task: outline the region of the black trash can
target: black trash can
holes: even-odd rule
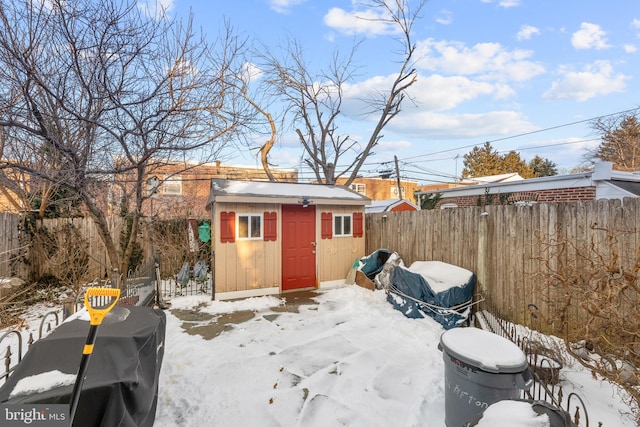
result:
[[[526,356],[519,347],[507,339],[482,329],[469,327],[451,329],[441,334],[440,345],[444,357],[445,405],[445,423],[447,427],[463,427],[493,403],[503,400],[520,398],[522,390],[529,389],[533,382]]]

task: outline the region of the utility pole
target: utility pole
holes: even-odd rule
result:
[[[402,200],[403,198],[401,185],[399,169],[397,156],[394,155],[395,167],[397,184],[398,192],[398,196],[399,200]]]

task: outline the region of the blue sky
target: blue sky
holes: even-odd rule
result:
[[[425,183],[450,181],[462,171],[462,156],[487,140],[500,152],[515,150],[527,161],[537,154],[553,160],[564,173],[581,163],[585,148],[597,145],[596,136],[586,120],[636,108],[640,105],[640,2],[636,0],[618,0],[607,2],[600,0],[430,0],[414,28],[413,37],[417,45],[418,82],[409,91],[415,102],[406,102],[400,115],[385,129],[383,138],[361,172],[369,177],[390,166],[397,155],[403,177]],[[226,18],[240,35],[275,48],[290,36],[297,39],[314,65],[322,66],[336,49],[346,54],[355,41],[362,41],[356,55],[358,74],[346,92],[354,100],[340,129],[357,140],[366,140],[374,123],[359,114],[356,100],[371,90],[389,87],[386,83],[397,69],[396,45],[388,28],[352,18],[365,13],[359,1],[323,0],[162,0],[170,15],[181,18],[193,13],[195,25],[211,36],[216,35]],[[301,153],[293,134],[281,134],[271,157],[279,167],[299,167]],[[227,153],[226,162],[251,165],[257,164],[253,153],[236,151]]]

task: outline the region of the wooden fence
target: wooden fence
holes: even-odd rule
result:
[[[26,224],[23,216],[0,212],[0,277],[19,277],[27,281],[32,278],[54,273],[60,266],[55,263],[65,263],[64,255],[74,256],[74,236],[69,234],[70,229],[66,226],[71,225],[85,245],[87,261],[86,274],[94,278],[103,277],[110,264],[107,255],[105,247],[99,235],[96,225],[90,218],[77,218],[69,219],[65,218],[49,219],[33,221],[30,225]],[[123,219],[118,217],[108,218],[108,225],[118,246],[120,231],[123,225]],[[46,246],[52,243],[59,246],[65,242],[66,237],[68,244],[64,247],[57,249],[60,253],[58,257],[50,252],[52,246]],[[40,230],[39,238],[33,239],[33,231],[26,231],[30,227]],[[47,237],[53,241],[46,243]]]
[[[28,256],[30,245],[30,240],[24,239],[24,235],[21,231],[22,221],[20,216],[9,213],[0,212],[0,277],[10,277],[14,276],[24,278],[29,277],[29,268],[26,262]]]
[[[640,199],[629,198],[622,201],[617,199],[588,202],[571,202],[556,204],[534,204],[530,206],[493,206],[406,212],[368,214],[366,218],[366,249],[368,254],[382,247],[399,253],[407,266],[417,260],[438,260],[471,270],[477,277],[477,290],[511,321],[540,329],[540,325],[531,325],[537,319],[546,319],[552,327],[559,300],[548,286],[541,286],[541,282],[552,277],[563,280],[578,276],[582,270],[593,267],[583,254],[591,250],[602,264],[616,265],[620,272],[637,274],[640,239]],[[627,307],[619,307],[636,317],[639,299],[636,294]],[[580,311],[575,302],[569,311],[573,321],[580,321]],[[564,323],[570,319],[557,319]]]
[[[407,266],[417,260],[437,260],[460,266],[476,273],[478,284],[477,288],[508,320],[531,326],[531,309],[535,307],[539,318],[550,318],[555,314],[554,296],[540,286],[541,274],[551,268],[573,273],[585,267],[586,260],[578,256],[579,248],[587,248],[591,245],[599,250],[598,256],[606,260],[614,253],[618,255],[621,272],[633,272],[638,263],[640,240],[640,198],[622,200],[613,199],[590,202],[571,202],[556,204],[535,204],[531,206],[492,206],[423,211],[368,214],[366,218],[366,253],[384,248],[398,252]],[[0,214],[0,277],[15,275],[27,279],[29,269],[37,267],[40,275],[43,268],[32,253],[32,243],[20,236],[20,217],[9,214]],[[53,219],[42,222],[50,230],[58,229],[71,221],[89,245],[90,270],[95,277],[102,277],[108,262],[104,248],[91,219]],[[114,238],[118,238],[122,222],[121,218],[110,218],[110,224]],[[640,299],[635,297],[630,306],[620,308],[635,313]],[[557,242],[569,242],[562,252]],[[28,256],[28,263],[20,263],[20,257]],[[606,230],[615,237],[607,240]],[[575,315],[580,316],[576,307]]]

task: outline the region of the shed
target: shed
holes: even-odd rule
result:
[[[212,178],[210,195],[207,205],[212,221],[212,261],[215,299],[226,299],[275,294],[298,290],[334,287],[344,284],[347,274],[355,259],[365,256],[365,237],[364,210],[370,199],[345,187],[314,184],[242,181]]]
[[[393,212],[409,211],[413,211],[418,210],[418,206],[408,200],[404,199],[401,200],[395,199],[393,200],[380,200],[372,201],[371,205],[367,206],[365,209],[366,213]]]

